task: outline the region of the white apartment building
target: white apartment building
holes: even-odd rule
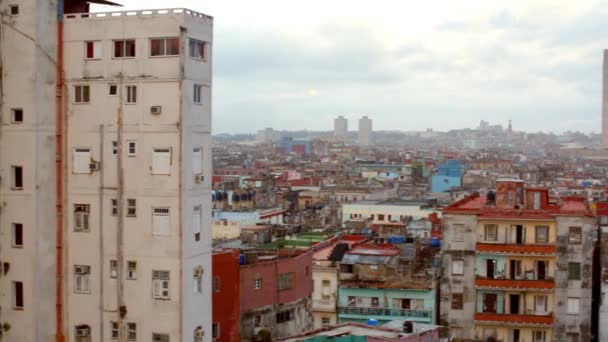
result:
[[[0,279],[2,292],[0,321],[11,326],[2,333],[8,341],[50,341],[55,339],[57,321],[66,342],[131,341],[212,341],[211,322],[211,153],[212,17],[185,9],[113,12],[109,13],[72,13],[65,11],[62,39],[58,45],[56,1],[43,4],[33,0],[18,1],[18,10],[8,18],[3,14],[2,88],[4,95],[2,104],[3,122],[0,138],[2,177],[3,208],[0,227],[2,234],[0,259],[12,266]],[[60,93],[62,128],[56,133],[56,93],[58,50],[63,50],[63,86]],[[2,13],[11,13],[13,5],[2,3]],[[57,217],[63,218],[60,232],[55,229]],[[54,145],[58,136],[63,138],[59,149]],[[55,172],[56,156],[61,173],[58,177]],[[6,50],[6,45],[21,48]]]
[[[369,116],[364,116],[359,119],[358,134],[358,142],[360,146],[368,146],[372,144],[372,120],[367,117]]]
[[[344,140],[346,139],[348,132],[348,121],[344,116],[340,116],[334,119],[334,134],[337,139]]]

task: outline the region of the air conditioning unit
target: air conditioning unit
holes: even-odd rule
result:
[[[194,277],[197,278],[201,277],[203,272],[202,268],[198,267],[194,269]]]
[[[202,338],[204,335],[204,331],[201,329],[197,329],[196,331],[195,329],[194,336],[196,338]]]
[[[162,110],[162,107],[160,106],[151,106],[150,109],[150,113],[154,115],[157,115],[161,114]]]
[[[204,176],[202,175],[195,175],[195,178],[194,176],[195,183],[200,183],[204,180]]]
[[[87,327],[77,327],[76,330],[76,336],[79,337],[88,337],[90,334],[90,329]]]
[[[89,167],[91,171],[98,170],[100,169],[100,162],[93,162],[89,164]]]

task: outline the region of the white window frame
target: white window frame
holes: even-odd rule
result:
[[[532,334],[532,342],[547,342],[546,335],[547,337],[546,331],[542,330],[534,330]]]
[[[152,207],[152,235],[159,236],[169,236],[171,233],[170,225],[170,221],[171,211],[169,207]],[[166,220],[166,226],[163,231],[160,229],[163,222],[154,220]],[[162,219],[159,217],[167,217],[167,219]]]
[[[73,103],[76,104],[89,104],[90,102],[91,92],[90,85],[74,85],[74,96]]]
[[[119,335],[119,323],[115,321],[110,321],[110,329],[111,333],[110,334],[110,338],[113,340],[117,340]]]
[[[464,242],[465,238],[465,231],[466,229],[464,224],[455,224],[453,225],[454,229],[453,241],[456,242]]]
[[[203,172],[203,150],[202,146],[198,146],[193,148],[192,155],[192,170],[194,175],[201,175]]]
[[[128,322],[126,323],[127,341],[137,341],[137,324],[134,322]]]
[[[261,277],[256,277],[254,281],[254,289],[257,290],[262,288],[263,286],[263,278]]]
[[[164,147],[162,148],[154,148],[152,156],[152,175],[171,175],[172,157],[172,147]],[[163,159],[168,159],[168,165],[165,165]],[[163,161],[161,166],[160,161]]]
[[[200,236],[202,228],[202,205],[198,205],[193,208],[192,219],[192,230],[194,237],[195,241],[200,241]]]
[[[74,293],[85,294],[91,294],[91,281],[90,277],[91,273],[90,266],[86,265],[74,265]],[[77,272],[78,268],[80,268],[82,272]]]
[[[74,204],[74,232],[90,232],[90,204]]]
[[[112,198],[111,200],[110,198],[111,203],[110,207],[111,211],[111,216],[118,216],[118,201],[116,198]]]
[[[133,140],[129,140],[131,141],[127,141],[127,155],[130,157],[135,157],[137,154],[137,142]]]
[[[127,262],[127,270],[126,279],[131,280],[136,280],[137,278],[137,262],[135,261],[130,260],[128,261]]]
[[[118,142],[116,141],[112,141],[112,153],[113,155],[117,155],[118,151]]]
[[[102,42],[100,41],[91,40],[89,41],[85,41],[84,44],[84,50],[85,48],[84,54],[85,60],[98,60],[102,58]],[[88,44],[93,44],[93,55],[92,57],[88,57]]]
[[[193,271],[194,289],[194,293],[202,294],[203,290],[203,268],[200,266],[196,266]]]
[[[110,278],[115,279],[117,278],[118,274],[118,261],[115,259],[111,259],[110,262],[110,270],[109,275],[110,273]]]
[[[112,58],[115,59],[132,59],[137,57],[137,43],[136,39],[132,38],[133,39],[120,39],[112,40]],[[127,43],[128,41],[132,41],[134,45],[134,55],[132,56],[126,56],[127,48]],[[122,42],[122,52],[120,56],[116,56],[116,42]]]
[[[455,259],[457,260],[452,260],[452,270],[451,274],[454,275],[464,275],[464,260],[460,259]]]
[[[202,61],[206,61],[206,57],[208,53],[208,44],[207,42],[191,38],[189,38],[188,43],[188,57],[194,59]],[[199,47],[202,43],[202,56],[200,56],[199,52],[201,51]]]
[[[137,85],[125,85],[125,104],[135,104],[137,103],[138,89]]]
[[[128,198],[127,200],[127,204],[126,217],[136,217],[137,215],[137,200],[132,198]]]
[[[193,87],[193,103],[198,104],[202,104],[202,93],[203,85],[199,84],[194,84]]]
[[[72,168],[72,173],[77,174],[90,174],[91,172],[90,166],[91,160],[91,149],[87,147],[76,147],[73,149]]]
[[[579,315],[580,311],[580,298],[576,297],[568,297],[567,300],[567,314]]]
[[[496,224],[485,224],[484,227],[484,240],[488,242],[496,242],[498,239],[498,225]]]
[[[119,89],[117,84],[116,84],[110,83],[112,84],[108,84],[108,96],[118,96],[118,89]],[[114,89],[114,93],[112,95],[112,89]]]
[[[22,124],[24,121],[24,110],[21,108],[11,108],[11,123],[14,124]],[[17,120],[16,116],[17,112],[20,112],[21,114],[21,120]]]
[[[152,297],[155,299],[166,300],[170,300],[170,271],[156,270],[152,270]]]
[[[151,38],[148,40],[149,46],[148,53],[149,51],[149,57],[153,58],[162,57],[172,57],[179,56],[180,54],[180,47],[181,43],[179,37],[161,37],[159,38]],[[163,50],[162,54],[154,55],[152,53],[152,41],[153,41],[156,40],[162,41],[162,50]],[[171,40],[177,40],[178,42],[178,50],[177,54],[169,54],[168,51],[169,51],[168,46],[170,46],[166,43]]]

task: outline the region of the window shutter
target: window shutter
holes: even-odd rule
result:
[[[169,235],[170,229],[170,222],[169,209],[165,208],[154,208],[153,211],[153,227],[152,227],[154,235]]]
[[[202,173],[202,148],[196,148],[193,150],[192,157],[192,167],[193,173],[198,175]]]
[[[91,174],[89,163],[90,165],[91,157],[90,149],[75,149],[73,156],[73,172],[80,174]]]
[[[153,153],[153,162],[152,164],[153,174],[163,174],[167,175],[170,174],[171,154],[170,149],[155,149]]]

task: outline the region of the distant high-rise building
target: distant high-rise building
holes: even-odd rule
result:
[[[257,141],[261,143],[269,143],[278,141],[280,137],[280,132],[276,131],[272,128],[265,128],[265,129],[257,131],[256,140]]]
[[[603,75],[602,106],[602,148],[608,148],[608,50],[604,50],[603,69]]]
[[[369,146],[371,143],[372,124],[372,120],[367,117],[369,116],[364,116],[359,120],[358,141],[359,145],[364,146]]]
[[[345,139],[348,133],[348,120],[342,116],[338,116],[334,121],[334,133],[335,137],[340,139],[343,140]]]

